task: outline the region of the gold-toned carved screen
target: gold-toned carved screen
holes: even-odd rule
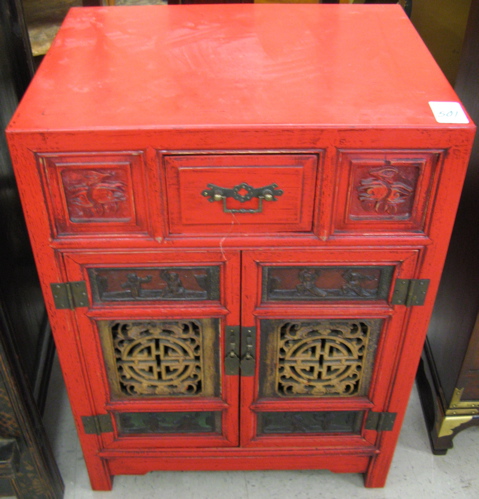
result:
[[[322,321],[306,320],[302,321],[264,320],[262,324],[262,354],[265,359],[261,380],[261,395],[286,397],[305,396],[314,397],[337,396],[348,397],[366,394],[369,386],[380,327],[382,320],[340,320]]]
[[[143,321],[102,321],[98,322],[108,372],[113,394],[118,397],[169,396],[213,396],[219,392],[218,360],[214,352],[218,352],[217,344],[218,334],[218,321],[213,319],[168,321],[161,320]]]

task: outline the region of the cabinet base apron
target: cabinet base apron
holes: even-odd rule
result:
[[[227,455],[222,448],[221,451],[211,455],[198,456],[198,452],[194,453],[176,452],[170,451],[162,453],[103,452],[99,455],[107,464],[106,468],[111,475],[143,475],[153,471],[230,471],[263,470],[326,470],[336,473],[366,473],[376,451],[372,450],[359,455],[357,453],[348,455],[344,452],[319,455],[311,450],[296,454],[292,451],[282,455],[276,451],[269,454],[264,452],[244,452]],[[93,484],[95,490],[102,490]]]

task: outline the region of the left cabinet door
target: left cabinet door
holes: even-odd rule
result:
[[[81,351],[96,414],[106,418],[106,430],[100,434],[104,453],[121,449],[150,449],[162,447],[215,447],[238,445],[238,375],[225,373],[224,361],[229,347],[229,331],[239,324],[239,303],[235,295],[239,273],[239,252],[204,252],[184,250],[155,252],[70,252],[62,254],[68,281],[85,283],[89,305],[75,308],[75,339]],[[79,435],[87,429],[84,423]]]

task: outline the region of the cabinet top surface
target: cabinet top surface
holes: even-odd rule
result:
[[[457,97],[400,7],[395,5],[231,5],[199,5],[78,8],[71,9],[51,49],[39,69],[10,126],[10,130],[18,130],[159,129],[167,127],[251,126],[388,127],[442,127],[451,125],[438,124],[431,111],[428,101],[458,101]]]

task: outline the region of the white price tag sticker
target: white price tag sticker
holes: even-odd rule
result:
[[[428,102],[436,120],[438,123],[451,124],[465,124],[470,123],[461,105],[457,102],[436,102]]]

